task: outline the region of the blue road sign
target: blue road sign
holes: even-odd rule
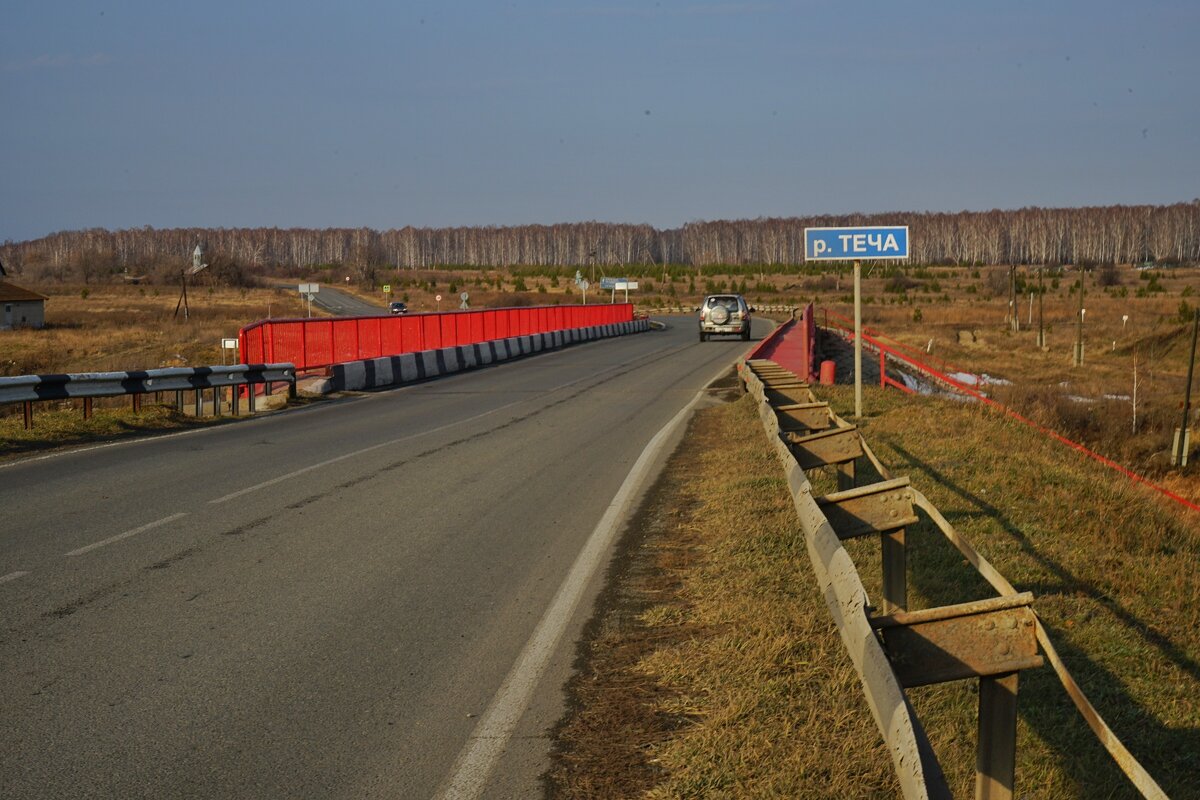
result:
[[[805,228],[805,260],[838,260],[905,259],[909,257],[908,226],[868,226],[864,227]]]
[[[626,279],[611,277],[603,277],[601,281],[601,290],[614,290],[617,286],[618,282]]]

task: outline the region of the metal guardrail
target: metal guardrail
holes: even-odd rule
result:
[[[678,305],[649,308],[642,308],[638,311],[654,314],[668,314],[673,313],[680,314],[697,313],[701,310],[699,305]],[[792,313],[801,307],[790,305],[755,305],[753,310],[757,313]]]
[[[195,414],[200,417],[203,402],[202,391],[213,390],[214,412],[220,413],[219,393],[222,388],[264,384],[269,388],[273,383],[288,383],[291,398],[296,394],[296,370],[292,363],[276,363],[186,368],[166,368],[141,371],[57,374],[0,377],[0,404],[23,403],[25,430],[32,428],[33,402],[82,398],[84,419],[91,417],[93,398],[129,395],[133,398],[133,410],[140,411],[142,394],[175,391],[176,405],[182,411],[184,391],[195,392]],[[239,390],[232,393],[232,410],[235,415],[239,413]],[[247,392],[248,411],[255,411],[255,394]]]
[[[814,397],[806,382],[770,360],[747,361],[742,372],[748,391],[756,397],[765,429],[783,463],[818,583],[861,680],[868,705],[889,748],[905,798],[950,797],[948,787],[919,722],[900,688],[968,678],[980,679],[976,798],[1010,800],[1015,782],[1017,684],[1020,670],[1043,665],[1040,648],[1093,732],[1144,798],[1166,800],[1166,794],[1112,732],[1067,670],[1032,606],[1032,594],[1019,592],[949,524],[935,506],[904,477],[894,477],[857,431]],[[985,601],[907,612],[905,527],[917,521],[915,510],[921,510],[1000,596]],[[841,540],[864,535],[879,535],[882,555],[882,608],[873,608]],[[832,465],[838,469],[839,492],[815,498],[804,470]],[[866,457],[883,481],[854,488],[855,462]]]

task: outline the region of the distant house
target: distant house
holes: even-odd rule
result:
[[[0,280],[0,330],[6,330],[18,327],[29,327],[40,328],[44,326],[44,305],[47,297]]]

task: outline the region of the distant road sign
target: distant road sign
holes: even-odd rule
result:
[[[221,341],[221,345],[223,349],[238,349],[238,339],[234,338],[223,338]]]
[[[618,279],[616,278],[602,277],[600,284],[601,290],[612,290],[617,288]]]
[[[909,258],[909,239],[907,226],[869,226],[863,227],[805,228],[805,261],[831,260],[905,259]]]
[[[385,284],[382,288],[383,293],[390,293],[391,291],[391,287],[389,284]]]
[[[319,284],[313,283],[299,284],[299,292],[302,294],[307,294],[309,295],[319,293]]]
[[[621,290],[628,291],[638,289],[638,282],[636,281],[621,280],[616,282],[614,288],[619,291]]]

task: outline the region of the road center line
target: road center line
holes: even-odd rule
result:
[[[90,544],[64,554],[69,557],[77,556],[125,539],[172,522],[186,516],[188,512],[180,512],[124,532],[104,540]]]
[[[537,398],[546,396],[589,380],[594,380],[608,372],[615,371],[625,365],[619,365],[608,369],[586,375],[542,391],[533,398],[525,397],[470,417],[452,422],[433,428],[371,445],[367,447],[322,461],[238,490],[209,501],[209,504],[220,504],[291,479],[315,470],[383,448],[388,447],[481,419]]]
[[[704,395],[702,390],[652,438],[636,461],[580,553],[533,633],[457,759],[449,777],[436,796],[439,800],[474,800],[482,795],[488,778],[504,750],[545,671],[592,578],[605,564],[612,545],[629,510],[658,456],[677,427],[685,421]]]
[[[16,571],[0,577],[0,585],[20,578],[29,574],[29,571]]]

